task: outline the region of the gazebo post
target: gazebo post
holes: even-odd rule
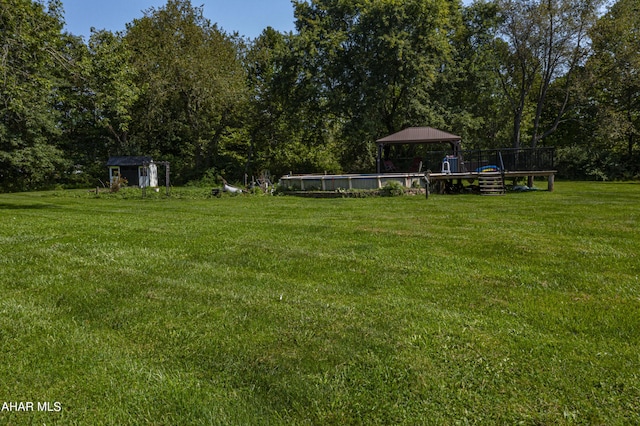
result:
[[[380,174],[381,172],[381,164],[383,144],[377,144],[378,150],[377,148],[376,166],[377,170],[377,174]]]

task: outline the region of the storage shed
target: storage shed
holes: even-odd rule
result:
[[[149,187],[158,187],[158,181],[157,167],[150,156],[115,156],[109,158],[107,165],[109,172],[109,181],[112,182],[119,177],[125,178],[130,186]]]

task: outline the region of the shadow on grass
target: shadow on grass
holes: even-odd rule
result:
[[[59,208],[61,207],[53,204],[16,204],[0,203],[0,210],[31,210],[52,209]]]

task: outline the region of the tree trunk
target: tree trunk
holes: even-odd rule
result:
[[[518,149],[520,148],[521,128],[522,114],[522,110],[518,110],[520,111],[515,111],[513,129],[513,148]]]

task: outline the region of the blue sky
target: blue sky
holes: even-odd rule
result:
[[[293,6],[290,0],[192,0],[191,4],[195,6],[204,5],[204,16],[228,33],[238,32],[242,35],[252,38],[259,36],[263,29],[270,26],[279,31],[287,32],[294,30]],[[88,41],[91,26],[98,30],[106,29],[114,32],[124,30],[127,23],[143,16],[143,11],[153,7],[163,7],[167,0],[62,0],[65,12],[66,30],[75,35],[84,36]]]

